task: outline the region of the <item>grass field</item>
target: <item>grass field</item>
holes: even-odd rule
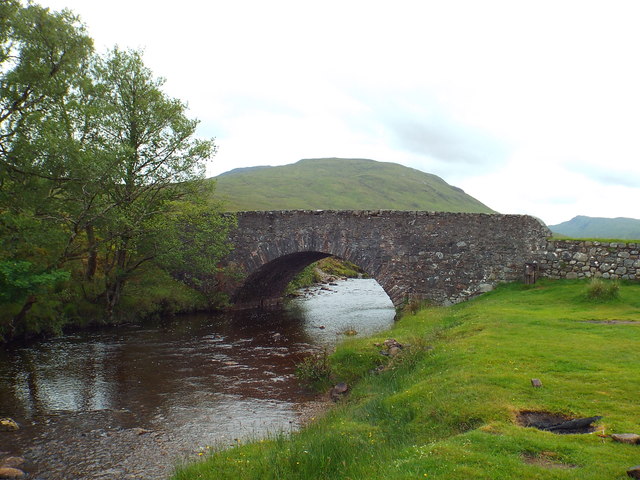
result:
[[[207,459],[179,470],[174,479],[449,479],[626,479],[626,469],[640,463],[640,446],[615,443],[607,435],[614,433],[640,433],[640,284],[621,284],[613,300],[587,299],[588,283],[576,281],[544,281],[532,286],[509,284],[469,302],[446,308],[433,307],[402,318],[392,330],[375,338],[346,340],[330,358],[334,381],[345,381],[352,385],[350,395],[313,424],[293,435],[275,435],[271,438],[213,453]],[[560,435],[518,425],[516,418],[521,411],[541,411],[573,417],[603,416],[593,434]],[[406,346],[397,357],[381,356],[380,342],[392,337]],[[533,388],[531,378],[541,379],[543,387]]]

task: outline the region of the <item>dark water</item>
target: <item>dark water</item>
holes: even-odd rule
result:
[[[295,363],[318,348],[334,345],[348,328],[364,335],[388,328],[393,321],[394,311],[390,301],[374,280],[348,280],[331,287],[331,291],[316,289],[304,298],[297,299],[284,311],[248,311],[231,314],[181,316],[152,325],[128,326],[68,335],[31,345],[0,350],[0,417],[12,417],[22,428],[16,432],[0,432],[0,460],[7,455],[23,456],[27,462],[22,468],[33,478],[45,480],[98,479],[163,479],[170,475],[179,461],[194,458],[212,446],[228,445],[280,431],[289,431],[300,426],[300,412],[314,397],[294,378]]]

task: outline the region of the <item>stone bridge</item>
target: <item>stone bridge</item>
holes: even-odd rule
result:
[[[525,263],[536,261],[544,252],[550,231],[542,222],[530,216],[409,211],[272,211],[268,212],[242,212],[237,214],[238,226],[231,236],[235,249],[224,262],[238,273],[238,279],[227,283],[223,288],[236,306],[252,306],[273,303],[280,299],[286,286],[298,272],[311,263],[327,256],[334,256],[355,263],[379,283],[397,307],[409,299],[430,300],[438,304],[450,304],[489,290],[497,283],[522,279]]]

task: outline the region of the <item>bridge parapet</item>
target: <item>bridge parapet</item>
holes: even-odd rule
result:
[[[289,281],[306,265],[326,256],[335,256],[357,264],[381,285],[397,307],[408,299],[426,299],[438,304],[451,304],[490,289],[500,282],[521,279],[524,263],[535,262],[544,254],[549,230],[542,222],[530,216],[412,211],[365,210],[361,211],[294,211],[241,212],[237,214],[238,226],[231,236],[235,249],[225,262],[238,270],[241,279],[227,286],[227,292],[236,304],[264,304],[279,298]]]

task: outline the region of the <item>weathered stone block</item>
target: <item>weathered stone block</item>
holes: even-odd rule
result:
[[[573,259],[579,262],[585,262],[589,260],[589,256],[588,255],[584,253],[578,252],[573,257]]]

